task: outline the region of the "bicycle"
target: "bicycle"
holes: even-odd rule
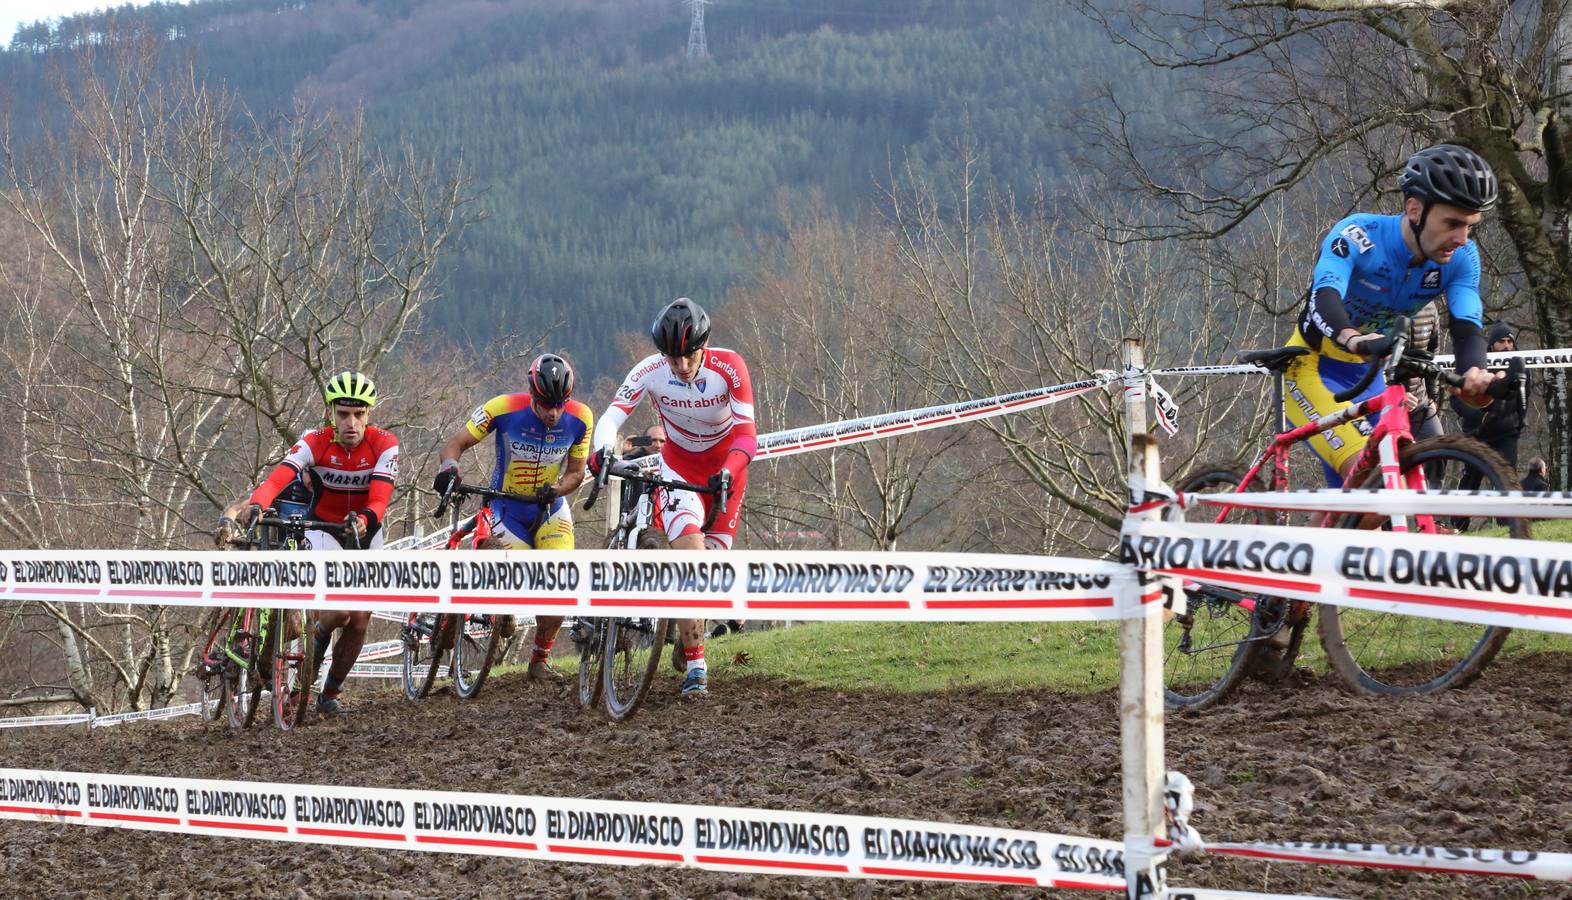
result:
[[[403,660],[403,681],[406,697],[412,700],[427,697],[439,674],[443,658],[453,651],[449,669],[457,695],[462,699],[472,699],[477,696],[494,666],[503,655],[502,646],[516,631],[515,617],[476,613],[449,614],[411,613],[401,636],[404,642]],[[492,520],[484,508],[463,522],[457,522],[465,496],[474,496],[486,499],[512,499],[535,503],[534,497],[457,484],[442,495],[435,517],[441,518],[451,509],[454,520],[446,549],[461,549],[467,539],[471,549],[498,549],[501,545],[493,542]]]
[[[592,709],[603,702],[607,718],[618,723],[631,717],[645,699],[668,643],[678,644],[675,618],[623,617],[578,618],[569,632],[579,656],[578,700],[581,708]],[[715,498],[701,530],[708,530],[728,501],[728,491],[664,478],[651,472],[660,457],[648,455],[637,462],[611,459],[593,483],[583,509],[592,509],[600,492],[613,474],[622,479],[617,520],[606,541],[606,549],[669,549],[665,533],[652,525],[655,509],[654,491],[659,488],[711,495]]]
[[[263,607],[221,609],[197,665],[205,719],[215,720],[222,710],[230,729],[249,728],[254,722],[264,684],[269,688],[274,724],[281,730],[290,731],[304,722],[315,678],[315,663],[311,638],[312,618],[307,610]],[[301,515],[279,516],[274,509],[257,516],[244,536],[232,540],[230,545],[250,550],[302,550],[307,548],[306,530],[323,530],[343,540],[354,536],[346,525],[309,519]]]
[[[1241,353],[1238,361],[1260,365],[1273,374],[1277,429],[1269,445],[1242,476],[1231,464],[1203,466],[1178,486],[1181,494],[1289,489],[1289,447],[1314,435],[1383,411],[1348,479],[1349,486],[1424,489],[1430,476],[1445,484],[1451,464],[1480,474],[1484,490],[1516,490],[1517,475],[1495,451],[1476,440],[1451,433],[1416,443],[1410,431],[1404,380],[1430,376],[1457,387],[1463,378],[1434,366],[1425,353],[1405,351],[1408,320],[1401,317],[1391,328],[1357,384],[1334,396],[1341,403],[1360,395],[1384,369],[1388,384],[1384,391],[1324,419],[1289,429],[1284,410],[1284,373],[1293,360],[1311,351],[1298,346]],[[1250,675],[1274,683],[1292,673],[1315,604],[1248,591],[1186,584],[1186,610],[1165,622],[1165,698],[1170,709],[1203,709],[1223,701]],[[1382,613],[1323,604],[1316,631],[1333,669],[1352,692],[1370,695],[1424,694],[1469,684],[1497,654],[1511,629]],[[1291,525],[1289,512],[1225,507],[1211,521],[1255,525]],[[1438,524],[1435,516],[1382,517],[1382,528],[1441,535],[1454,532]],[[1377,513],[1325,515],[1325,527],[1371,527]],[[1529,523],[1522,519],[1503,520],[1511,538],[1529,538]]]

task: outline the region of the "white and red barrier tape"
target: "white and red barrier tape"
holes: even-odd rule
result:
[[[1338,489],[1329,489],[1193,494],[1177,494],[1177,503],[1187,509],[1199,506],[1318,512],[1378,512],[1388,515],[1515,517],[1543,519],[1572,518],[1572,492],[1487,491]]]
[[[1339,842],[1273,842],[1269,843],[1207,843],[1205,852],[1277,862],[1292,862],[1455,874],[1498,876],[1545,881],[1572,881],[1572,854],[1525,851]]]
[[[1140,522],[1121,537],[1121,560],[1153,573],[1245,591],[1421,617],[1572,634],[1572,545],[1552,542],[1346,529]]]
[[[1111,373],[1105,373],[1082,381],[1016,392],[1008,394],[769,433],[759,437],[756,459],[777,458],[837,446],[844,446],[865,441],[909,434],[970,421],[977,421],[1051,404],[1093,391],[1117,382],[1121,376]]]
[[[890,818],[755,809],[507,795],[0,769],[0,818],[307,843],[490,855],[582,863],[678,866],[720,871],[1112,890],[1124,890],[1123,851],[1120,842],[1047,833]]]
[[[1119,618],[1116,597],[1136,589],[1134,576],[1123,565],[1082,559],[973,554],[767,551],[406,551],[397,553],[289,552],[235,554],[216,551],[75,551],[0,551],[0,603],[33,600],[199,606],[261,606],[314,609],[553,614],[861,621],[1087,621]]]

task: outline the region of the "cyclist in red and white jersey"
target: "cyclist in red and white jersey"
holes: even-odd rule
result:
[[[657,524],[664,529],[674,550],[729,549],[735,539],[746,481],[746,467],[757,451],[752,389],[746,364],[736,351],[709,347],[710,319],[701,307],[688,298],[679,298],[663,310],[652,325],[651,336],[658,351],[633,367],[595,427],[590,469],[597,476],[611,458],[616,434],[633,410],[648,396],[668,436],[660,452],[662,477],[718,488],[726,484],[729,494],[727,505],[716,517],[709,531],[702,530],[714,497],[686,491],[657,492]],[[704,658],[702,620],[679,621],[687,672],[682,688],[683,696],[698,696],[707,693],[707,671]]]
[[[216,537],[220,545],[226,544],[236,528],[248,527],[262,510],[272,506],[282,492],[298,479],[309,484],[312,500],[309,517],[320,521],[347,524],[356,539],[349,548],[376,549],[383,545],[382,527],[398,471],[399,443],[389,431],[368,424],[371,410],[377,401],[375,384],[362,373],[345,371],[333,377],[323,391],[331,424],[304,434],[239,510],[226,510]],[[334,630],[343,629],[333,649],[333,662],[316,707],[321,714],[343,716],[347,711],[338,698],[343,684],[361,651],[371,613],[336,611],[317,614],[314,648],[319,672]],[[334,535],[318,530],[307,530],[306,537],[311,550],[345,550]]]

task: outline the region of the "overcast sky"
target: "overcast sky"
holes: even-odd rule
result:
[[[8,46],[18,27],[42,19],[51,19],[74,14],[124,5],[124,1],[90,0],[0,0],[0,45]],[[145,0],[131,0],[136,6],[145,5]]]

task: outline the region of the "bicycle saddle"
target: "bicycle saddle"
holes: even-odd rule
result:
[[[1286,346],[1262,350],[1242,351],[1236,359],[1242,364],[1257,364],[1275,373],[1282,373],[1295,358],[1311,353],[1308,347]]]

